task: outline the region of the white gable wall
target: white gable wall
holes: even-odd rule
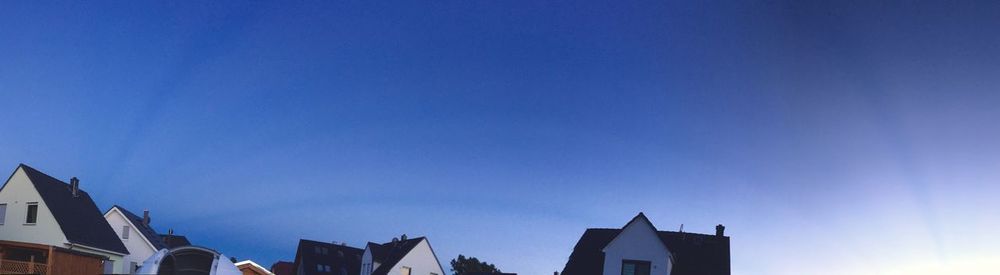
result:
[[[410,267],[411,271],[410,275],[428,275],[432,273],[439,275],[446,275],[436,257],[431,249],[428,240],[424,238],[387,273],[390,275],[400,275],[402,267]]]
[[[68,241],[56,220],[23,170],[20,166],[14,173],[0,192],[0,204],[6,204],[6,213],[3,225],[0,225],[0,240],[51,245],[63,248]],[[27,213],[27,202],[38,202],[37,223],[30,225],[25,224]]]
[[[640,220],[635,220],[622,229],[621,233],[604,248],[605,257],[603,275],[620,275],[622,271],[622,260],[628,260],[647,261],[651,262],[650,269],[651,275],[669,275],[670,271],[669,252],[663,244],[654,228],[649,225],[646,221]]]
[[[362,263],[360,273],[359,275],[367,275],[366,265],[367,267],[367,265],[372,263],[372,257],[370,248],[366,245],[365,250],[362,256]]]
[[[141,265],[144,261],[156,252],[155,248],[147,241],[142,233],[137,230],[117,208],[113,208],[105,214],[105,218],[130,253],[124,257],[122,265],[127,273],[131,273],[133,270],[128,270],[133,262],[137,265]],[[129,226],[129,239],[122,239],[123,231],[123,226]]]
[[[371,270],[373,271],[379,267],[381,263],[375,262],[373,262],[373,257],[371,253],[370,247],[366,246],[365,250],[362,257],[362,267],[360,273],[360,275],[368,275],[367,270],[365,270],[366,265],[368,264],[372,264],[372,266]]]

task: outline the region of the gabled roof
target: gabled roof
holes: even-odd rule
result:
[[[641,212],[622,227],[621,230],[624,230],[630,226],[634,224],[644,224],[655,233],[659,231],[644,214]],[[615,242],[620,234],[616,234],[616,236],[607,244],[605,244],[605,248],[611,243]],[[664,245],[662,248],[669,250],[664,243]]]
[[[414,239],[401,240],[380,244],[369,242],[367,246],[371,249],[373,261],[380,263],[379,267],[372,272],[373,275],[381,275],[388,274],[392,267],[396,265],[400,260],[422,241],[426,239],[425,237],[412,238]]]
[[[689,275],[693,274],[706,275],[730,275],[730,252],[729,237],[682,232],[662,231],[657,231],[657,236],[670,252],[674,262],[670,275]],[[623,229],[615,229],[593,228],[586,230],[576,245],[566,265],[563,270],[562,275],[599,275],[603,272],[604,256],[603,250]],[[645,216],[640,212],[640,216]]]
[[[241,272],[245,269],[250,269],[254,272],[260,274],[264,274],[273,275],[275,274],[256,263],[251,260],[246,260],[235,263],[235,265]]]
[[[350,246],[310,240],[300,239],[297,249],[295,260],[293,264],[294,270],[298,270],[298,266],[302,264],[303,275],[316,274],[331,274],[326,272],[318,272],[316,268],[317,264],[330,266],[332,274],[336,274],[340,274],[342,268],[348,274],[360,274],[361,268],[361,260],[364,250]],[[320,253],[316,253],[316,248],[320,249]]]
[[[181,235],[167,234],[162,234],[158,235],[163,238],[162,239],[167,248],[172,249],[178,247],[186,246],[190,246],[191,244],[186,237]]]
[[[78,190],[78,196],[74,197],[70,185],[24,164],[20,164],[18,168],[23,170],[56,220],[67,240],[71,243],[123,254],[130,253],[107,222],[101,212],[87,192],[81,189]]]
[[[118,209],[123,215],[132,225],[137,230],[143,235],[142,237],[148,241],[154,248],[157,251],[161,249],[168,248],[166,244],[160,236],[151,226],[144,223],[143,218],[136,215],[123,207],[114,204],[108,211],[109,213],[113,209]]]

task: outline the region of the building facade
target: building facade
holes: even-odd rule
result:
[[[100,211],[89,195],[79,187],[79,181],[73,177],[68,184],[21,163],[0,189],[0,273],[26,272],[30,270],[37,273],[56,274],[87,273],[122,273],[126,271],[123,258],[130,253],[102,216]]]

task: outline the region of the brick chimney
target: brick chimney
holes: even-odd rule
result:
[[[79,182],[78,178],[74,177],[73,176],[70,180],[70,183],[73,197],[78,197],[79,195]]]
[[[145,209],[143,213],[143,219],[142,221],[143,225],[148,227],[150,223],[151,218],[150,220],[149,210],[147,209]]]
[[[716,236],[717,236],[721,237],[725,235],[724,234],[725,226],[724,226],[721,224],[720,224],[716,226]]]

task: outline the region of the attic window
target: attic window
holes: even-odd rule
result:
[[[36,224],[37,220],[38,204],[37,202],[28,202],[27,205],[27,213],[25,223],[28,224]]]
[[[3,225],[5,221],[5,217],[7,204],[0,204],[0,225]]]
[[[323,255],[327,255],[329,252],[328,248],[324,247],[322,249],[322,253]]]
[[[650,261],[622,260],[622,270],[621,275],[650,275]]]
[[[405,267],[405,266],[401,268],[401,274],[404,275],[411,275],[411,268],[409,267]]]
[[[121,238],[124,240],[125,240],[129,239],[130,227],[126,225],[124,226],[123,226]]]

